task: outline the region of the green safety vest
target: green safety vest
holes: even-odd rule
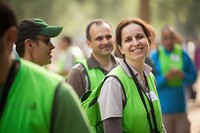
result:
[[[45,70],[38,66],[22,59],[20,61],[20,66],[16,75],[15,79],[12,84],[10,90],[8,94],[6,103],[0,122],[0,132],[3,133],[50,133],[50,125],[52,109],[55,91],[61,80],[61,76],[54,75],[49,73]]]
[[[80,62],[84,67],[86,72],[85,73],[88,79],[88,83],[86,83],[86,88],[87,86],[86,90],[92,90],[97,87],[102,80],[105,76],[105,75],[99,68],[89,69],[88,66],[87,61],[85,58],[84,60]]]
[[[122,124],[123,132],[128,133],[150,133],[150,126],[148,120],[146,111],[144,106],[142,102],[135,83],[133,81],[119,65],[118,67],[114,68],[105,78],[97,88],[93,90],[91,94],[89,96],[85,101],[82,101],[82,106],[86,113],[89,119],[91,129],[93,133],[103,133],[103,126],[101,118],[100,109],[99,110],[98,100],[97,100],[100,94],[101,86],[102,88],[103,83],[108,76],[113,76],[118,78],[120,83],[122,84],[122,88],[124,89],[126,99],[123,110],[122,115],[123,115],[122,120]],[[162,117],[160,104],[159,99],[158,99],[154,101],[153,100],[153,104],[156,117],[156,121],[158,129],[161,133],[162,131]],[[157,98],[159,97],[158,96],[155,85],[155,81],[154,77],[152,73],[150,73],[147,78],[150,91],[154,92]],[[144,96],[147,107],[149,112],[150,112],[150,106],[147,100],[146,96]],[[153,126],[154,126],[153,121],[151,116],[151,121]]]
[[[163,46],[161,46],[158,48],[159,56],[159,60],[161,68],[161,71],[164,76],[168,71],[169,71],[174,68],[181,70],[183,70],[183,57],[182,59],[183,55],[181,54],[183,54],[181,46],[177,44],[175,44],[173,51],[168,55],[166,54]],[[167,84],[172,87],[180,86],[182,81],[179,77],[175,77],[172,79],[167,81]]]
[[[119,78],[123,85],[126,95],[127,100],[126,105],[123,111],[123,115],[122,122],[123,132],[140,133],[150,133],[150,128],[148,120],[146,111],[142,102],[135,83],[134,83],[132,78],[128,76],[124,70],[120,67],[118,67],[113,71],[112,71],[111,75],[113,74],[117,76]],[[156,117],[157,127],[158,127],[160,132],[162,132],[162,126],[161,109],[159,99],[157,99],[158,100],[153,101],[153,104]],[[147,78],[150,91],[150,92],[153,91],[156,95],[158,97],[157,91],[155,85],[155,81],[154,77],[152,73],[150,73]],[[150,106],[146,97],[147,96],[144,96],[147,107],[150,113]],[[154,126],[152,119],[152,117],[151,116],[152,125]]]

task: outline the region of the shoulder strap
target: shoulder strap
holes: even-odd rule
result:
[[[97,91],[97,90],[96,89],[100,89],[101,89],[101,88],[103,84],[107,78],[112,77],[116,78],[119,82],[122,88],[122,89],[125,99],[126,100],[122,101],[123,105],[123,110],[125,108],[127,101],[127,99],[124,87],[120,80],[117,76],[113,75],[110,75],[106,76],[102,82],[100,84],[95,90],[92,91],[96,91],[98,92],[96,93],[100,94],[100,90]],[[98,98],[98,96],[96,97],[90,102],[89,107],[93,105],[93,104],[97,102]],[[90,96],[91,92],[91,91],[87,91],[90,93],[88,93]],[[80,101],[83,102],[85,100],[87,99],[85,99]],[[88,95],[87,98],[89,97]],[[86,93],[87,95],[87,92]]]
[[[157,126],[155,113],[152,101],[151,96],[149,96],[150,100],[148,100],[149,103],[151,108],[151,112],[154,124],[155,129],[153,130],[157,132],[158,132],[158,130]],[[149,89],[148,81],[146,76],[144,76],[146,83],[146,85]]]
[[[16,61],[13,61],[12,65],[9,71],[7,79],[4,88],[3,86],[2,94],[0,98],[0,120],[3,112],[3,108],[4,109],[7,97],[10,89],[15,77],[15,75],[17,71]]]
[[[126,62],[125,60],[125,63],[134,81],[136,85],[141,99],[146,111],[147,115],[147,116],[151,130],[151,132],[153,132],[158,131],[157,126],[156,120],[155,117],[155,113],[153,105],[151,100],[148,100],[151,108],[151,112],[153,119],[153,121],[155,129],[154,130],[151,122],[151,118],[150,120],[151,117],[149,112],[147,108],[147,107],[144,97],[142,93],[142,88],[140,84],[139,84],[137,79],[135,75],[129,66]],[[148,84],[146,78],[145,79],[147,84]]]

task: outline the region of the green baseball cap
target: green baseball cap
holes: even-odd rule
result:
[[[38,18],[34,19],[35,24],[40,26],[41,30],[39,33],[40,35],[44,35],[52,37],[55,37],[59,35],[63,28],[64,27],[58,26],[53,26],[49,25],[44,21],[41,19]]]
[[[23,20],[20,24],[18,28],[19,32],[17,42],[16,40],[16,45],[20,44],[22,42],[26,39],[29,39],[37,35],[42,35],[51,37],[55,37],[59,35],[61,32],[63,28],[62,26],[57,26],[49,25],[43,20],[39,18],[32,18],[34,19],[29,19]]]

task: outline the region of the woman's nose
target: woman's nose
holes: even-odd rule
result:
[[[139,41],[135,38],[133,38],[132,41],[132,45],[134,46],[138,46],[139,45]]]

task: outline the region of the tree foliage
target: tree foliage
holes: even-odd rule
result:
[[[128,17],[132,17],[145,16],[148,20],[155,28],[157,32],[160,31],[161,27],[166,24],[170,24],[174,26],[183,34],[188,37],[193,37],[199,35],[200,25],[199,26],[200,18],[200,7],[199,9],[200,1],[198,0],[137,0],[82,0],[19,0],[7,0],[13,8],[17,16],[19,21],[27,18],[38,17],[43,19],[50,24],[63,25],[64,27],[63,33],[75,36],[80,36],[84,34],[87,23],[93,19],[98,18],[102,18],[110,22],[113,26],[115,28],[118,23],[123,19]],[[149,5],[149,9],[146,8],[145,5]],[[149,4],[143,4],[149,1]]]
[[[200,7],[199,9],[200,1],[198,0],[158,0],[154,0],[155,3],[153,3],[154,9],[153,7],[154,12],[153,13],[154,18],[153,18],[155,23],[161,26],[165,25],[166,24],[170,24],[176,27],[180,33],[181,32],[184,35],[185,39],[186,40],[190,38],[194,38],[194,37],[199,35],[199,31],[200,25],[198,24],[200,20]]]

